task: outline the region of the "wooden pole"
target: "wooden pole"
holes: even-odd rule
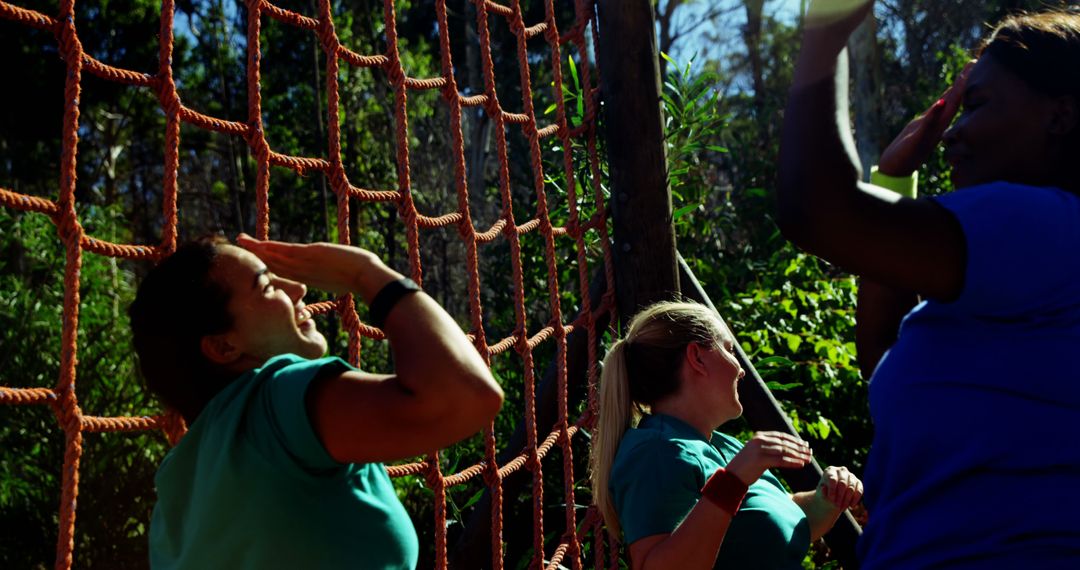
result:
[[[652,2],[648,0],[599,0],[599,65],[604,103],[608,162],[612,192],[610,202],[613,220],[615,273],[617,302],[620,317],[625,323],[641,308],[659,300],[670,299],[679,288],[671,193],[668,185],[659,71]]]

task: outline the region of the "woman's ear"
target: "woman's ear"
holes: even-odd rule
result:
[[[1070,95],[1054,97],[1052,101],[1049,130],[1051,135],[1064,136],[1073,132],[1077,127],[1078,120],[1080,120],[1080,110],[1076,98]]]
[[[684,356],[685,364],[689,369],[702,374],[707,373],[707,370],[705,362],[704,353],[708,349],[699,343],[691,342],[686,347]]]
[[[202,337],[200,344],[202,354],[209,360],[215,364],[222,365],[227,365],[232,363],[239,359],[243,354],[238,348],[229,341],[227,333],[222,334],[208,335]]]

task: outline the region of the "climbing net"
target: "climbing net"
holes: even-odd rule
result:
[[[481,476],[491,498],[491,567],[503,567],[503,480],[519,469],[531,472],[533,505],[533,567],[582,566],[582,537],[593,534],[597,567],[614,563],[614,542],[605,546],[600,517],[590,508],[579,521],[575,507],[572,438],[592,421],[590,411],[572,421],[568,407],[567,337],[575,328],[588,334],[588,410],[595,410],[596,324],[613,316],[612,258],[608,243],[596,134],[599,89],[589,58],[597,36],[594,0],[572,0],[576,20],[565,31],[557,29],[554,0],[544,0],[545,20],[527,26],[518,0],[507,5],[488,0],[469,0],[475,5],[484,87],[482,94],[463,95],[455,81],[445,0],[436,0],[441,72],[438,77],[418,78],[406,75],[399,54],[394,0],[384,0],[386,52],[364,56],[339,43],[329,0],[320,0],[314,17],[279,8],[266,0],[247,0],[247,122],[225,121],[183,105],[172,75],[174,0],[161,0],[158,70],[152,74],[115,67],[90,57],[81,45],[74,17],[74,0],[62,0],[55,17],[0,1],[0,17],[55,34],[66,69],[59,191],[55,201],[0,188],[0,205],[46,215],[54,222],[65,251],[63,323],[59,376],[54,387],[0,388],[0,403],[50,405],[66,437],[55,567],[71,568],[83,433],[163,430],[174,445],[186,428],[173,412],[151,417],[105,417],[84,413],[75,394],[81,269],[84,253],[137,260],[155,260],[175,250],[177,239],[177,179],[181,123],[244,139],[256,161],[256,236],[269,238],[270,216],[268,197],[270,166],[284,167],[300,174],[322,172],[336,196],[339,241],[350,243],[349,212],[353,201],[394,205],[405,228],[411,277],[422,284],[419,232],[454,226],[466,251],[471,338],[484,359],[513,350],[521,359],[524,371],[525,448],[516,456],[499,464],[493,427],[485,431],[484,459],[454,474],[442,473],[437,452],[418,462],[388,467],[392,476],[421,475],[434,493],[435,566],[447,567],[446,503],[449,488]],[[79,101],[83,73],[153,91],[165,116],[162,234],[159,245],[116,244],[92,236],[80,225],[75,198],[77,150],[80,130]],[[272,149],[264,133],[260,89],[260,30],[265,18],[313,32],[325,55],[328,131],[326,157],[288,156]],[[392,91],[397,171],[397,189],[364,189],[350,183],[342,163],[338,81],[341,62],[349,66],[382,70]],[[420,90],[437,90],[449,112],[456,211],[428,216],[418,212],[410,179],[408,94]],[[498,163],[501,214],[491,227],[477,230],[471,217],[461,117],[465,107],[480,107],[493,123]],[[509,243],[516,328],[503,339],[487,339],[481,307],[478,247],[500,239]],[[550,321],[538,330],[528,331],[521,248],[524,239],[539,239],[543,244]],[[500,102],[493,70],[490,28],[506,24],[516,40],[522,111],[508,112]],[[529,220],[514,219],[506,130],[519,127],[527,141],[537,211]],[[534,351],[544,342],[554,343],[558,404],[555,426],[548,435],[538,433]],[[565,529],[546,545],[543,524],[544,492],[542,460],[554,448],[560,448],[564,483]],[[553,78],[554,122],[542,126],[534,109],[527,41],[538,37],[546,43]],[[560,227],[553,224],[540,142],[550,136],[560,141],[569,221]],[[382,332],[361,322],[351,295],[311,306],[314,312],[336,312],[349,333],[349,359],[359,366],[361,338],[382,339]],[[562,311],[556,240],[570,240],[575,251],[580,312],[567,320]],[[563,87],[563,48],[567,48],[580,63],[584,120],[574,127],[568,120]],[[586,236],[598,237],[605,286],[599,302],[591,301]],[[576,189],[574,142],[585,151],[588,183]],[[578,204],[591,202],[594,213],[585,219]]]

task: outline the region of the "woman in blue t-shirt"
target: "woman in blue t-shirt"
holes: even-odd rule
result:
[[[408,458],[442,448],[490,426],[504,396],[478,353],[451,317],[419,288],[365,249],[334,244],[294,244],[257,240],[241,234],[237,247],[219,238],[186,243],[155,267],[143,280],[130,310],[136,351],[149,388],[187,420],[188,432],[166,457],[156,475],[158,498],[150,525],[150,563],[154,569],[211,568],[415,568],[418,549],[416,533],[389,480],[382,462]],[[387,375],[359,371],[338,358],[322,358],[328,347],[303,300],[308,285],[351,299],[356,294],[369,306],[369,320],[385,332],[394,355],[395,373]]]
[[[614,343],[605,358],[601,378],[598,428],[592,440],[592,482],[594,501],[599,506],[609,530],[624,535],[634,569],[703,569],[715,567],[772,570],[801,568],[810,543],[830,529],[842,511],[861,500],[861,484],[845,467],[828,467],[815,491],[790,495],[767,468],[800,468],[810,460],[810,449],[805,441],[780,432],[760,432],[744,445],[715,429],[743,413],[736,386],[744,374],[735,356],[734,337],[709,308],[693,303],[666,302],[647,307],[634,317],[625,338]]]
[[[911,177],[941,141],[952,170],[953,193],[929,199],[910,199],[861,182],[861,169],[851,154],[846,91],[846,40],[872,10],[872,1],[816,0],[810,5],[802,48],[785,117],[779,172],[779,223],[786,236],[800,246],[862,277],[858,315],[860,364],[872,376],[869,387],[875,434],[864,477],[869,518],[859,548],[864,568],[1075,568],[1080,566],[1080,495],[1070,491],[1080,485],[1080,448],[1071,434],[1080,418],[1080,362],[1074,356],[1080,341],[1080,179],[1075,168],[1080,144],[1080,13],[1052,12],[1011,16],[998,25],[977,52],[978,58],[939,102],[911,124],[883,155],[879,170],[895,179]]]

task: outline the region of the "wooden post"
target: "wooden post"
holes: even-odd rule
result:
[[[660,81],[652,2],[648,0],[599,0],[600,39],[599,58],[604,103],[608,162],[610,170],[611,197],[609,202],[613,216],[616,293],[620,319],[626,322],[641,308],[659,300],[670,299],[679,289],[671,195],[668,184],[660,92]]]

